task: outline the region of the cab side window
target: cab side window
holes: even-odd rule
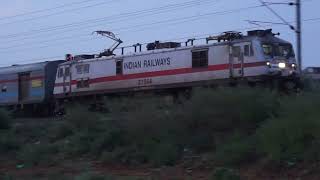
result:
[[[82,74],[82,65],[78,65],[76,66],[77,74]]]
[[[253,48],[251,44],[247,45],[245,45],[244,48],[244,56],[250,57],[248,56],[254,56],[254,53]]]
[[[233,46],[232,49],[232,56],[235,57],[240,57],[241,55],[241,47],[239,46]]]
[[[262,45],[264,53],[266,56],[273,56],[273,49],[272,45],[268,44],[264,44]]]
[[[77,74],[88,74],[90,71],[90,65],[88,64],[84,64],[82,65],[78,65],[76,66]]]
[[[84,66],[83,64],[83,68],[84,74],[90,73],[89,72],[89,68],[90,68],[89,64],[85,64]]]
[[[63,67],[59,68],[58,73],[58,78],[64,77],[63,76],[63,68],[61,68]]]
[[[71,68],[67,67],[65,69],[65,76],[70,76],[70,69]]]

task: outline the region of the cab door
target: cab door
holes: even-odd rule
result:
[[[244,75],[244,60],[243,49],[241,45],[234,45],[230,46],[230,53],[229,57],[230,69],[230,77],[234,78],[243,77]]]
[[[71,78],[72,80],[71,75],[71,65],[67,65],[63,67],[64,74],[63,75],[63,91],[65,95],[69,95],[71,92],[71,85],[72,87]]]

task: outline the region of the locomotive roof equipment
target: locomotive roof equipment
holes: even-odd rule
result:
[[[212,40],[219,41],[217,42],[226,41],[231,41],[237,39],[241,39],[243,36],[241,32],[232,31],[228,31],[221,34],[222,35],[214,36],[210,36],[206,38],[207,43]]]

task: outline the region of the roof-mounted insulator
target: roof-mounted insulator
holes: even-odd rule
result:
[[[219,42],[224,41],[230,41],[238,39],[241,39],[243,36],[241,32],[232,31],[228,31],[221,34],[222,35],[214,36],[210,36],[206,38],[207,43],[214,40]]]
[[[279,33],[275,34],[272,32],[272,29],[269,29],[265,30],[258,30],[248,31],[248,36],[256,36],[263,37],[269,35],[275,36],[276,35],[280,35]]]
[[[163,49],[172,48],[176,48],[181,47],[181,43],[177,42],[166,42],[154,41],[156,42],[147,44],[147,50]]]

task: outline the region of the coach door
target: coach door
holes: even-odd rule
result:
[[[229,59],[230,63],[230,76],[235,78],[240,77],[241,77],[245,74],[243,74],[244,70],[244,58],[242,48],[242,46],[238,45],[234,45],[229,48],[231,48],[230,53]]]
[[[30,73],[22,73],[24,74],[19,74],[19,79],[18,77],[19,83],[19,101],[24,101],[28,100],[29,96],[30,84]]]
[[[63,87],[64,85],[63,90],[65,95],[68,95],[71,91],[71,67],[70,65],[66,65],[65,67],[64,65],[63,71],[64,69],[63,80]]]

